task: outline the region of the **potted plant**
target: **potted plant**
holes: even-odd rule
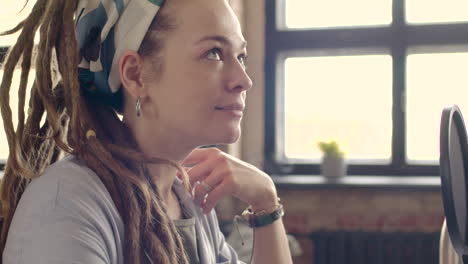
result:
[[[321,150],[323,154],[321,166],[321,175],[329,177],[337,177],[346,175],[347,166],[345,162],[344,156],[344,152],[340,151],[339,144],[335,141],[328,142],[319,142],[318,145],[319,149]]]

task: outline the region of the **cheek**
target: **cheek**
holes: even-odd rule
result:
[[[174,93],[172,93],[171,99],[164,102],[163,101],[164,107],[169,110],[165,113],[166,118],[179,122],[182,127],[185,123],[194,125],[206,123],[207,120],[211,119],[216,104],[215,103],[211,94],[204,91],[203,87],[197,86],[193,83],[189,83],[182,87],[174,87]]]
[[[221,82],[223,74],[222,71],[223,70],[222,66],[222,62],[218,61],[213,61],[205,59],[198,60],[194,60],[190,63],[184,64],[186,76],[183,76],[190,82],[206,83]]]
[[[199,71],[194,74],[187,75],[180,82],[181,86],[178,87],[178,94],[180,94],[180,101],[186,106],[197,112],[212,113],[216,105],[223,103],[222,92],[222,84],[219,78],[216,74],[203,72],[204,71]]]
[[[212,118],[208,116],[213,114],[214,108],[217,104],[223,103],[222,92],[222,75],[220,67],[216,62],[212,62],[200,60],[185,60],[185,63],[171,63],[168,67],[164,77],[164,87],[171,100],[164,103],[168,104],[172,110],[182,111],[182,115],[191,116],[198,119],[203,118]]]

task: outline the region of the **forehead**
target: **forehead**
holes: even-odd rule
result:
[[[173,7],[174,16],[177,25],[177,29],[175,33],[178,38],[182,38],[186,41],[194,42],[207,35],[216,35],[223,36],[238,45],[244,41],[241,30],[240,24],[236,16],[226,0],[179,0],[177,5]]]

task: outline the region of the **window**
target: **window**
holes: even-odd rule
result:
[[[27,17],[33,6],[35,1],[30,0],[23,10],[24,1],[6,1],[2,2],[0,12],[0,32],[11,29],[18,23]],[[10,93],[10,98],[13,115],[13,120],[16,120],[17,110],[16,112],[17,102],[17,92],[19,84],[21,70],[19,68],[15,70]],[[0,170],[2,168],[8,155],[8,146],[5,133],[3,127],[3,119],[0,118]],[[3,64],[6,53],[9,47],[15,43],[18,36],[18,34],[8,36],[0,36],[0,64]],[[34,74],[34,70],[32,69],[29,76],[30,83],[32,82]],[[0,67],[0,83],[3,77],[3,71]]]
[[[271,174],[319,174],[321,154],[316,143],[320,141],[336,140],[346,153],[349,174],[360,175],[438,175],[440,115],[445,104],[457,104],[468,116],[468,11],[468,2],[461,0],[433,1],[421,0],[365,0],[345,1],[275,0],[266,2],[266,94],[265,169]]]

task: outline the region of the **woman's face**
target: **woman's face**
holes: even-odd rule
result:
[[[148,63],[144,80],[149,87],[149,100],[155,120],[151,129],[163,130],[172,137],[181,137],[184,141],[188,139],[196,146],[223,143],[231,143],[237,140],[240,135],[240,124],[245,104],[246,92],[253,85],[245,70],[246,45],[237,18],[225,0],[181,0],[174,3],[168,13],[175,21],[175,28],[169,33],[164,41],[164,47],[162,51],[163,63],[160,74],[155,75],[155,67]],[[157,78],[151,78],[151,74]]]

